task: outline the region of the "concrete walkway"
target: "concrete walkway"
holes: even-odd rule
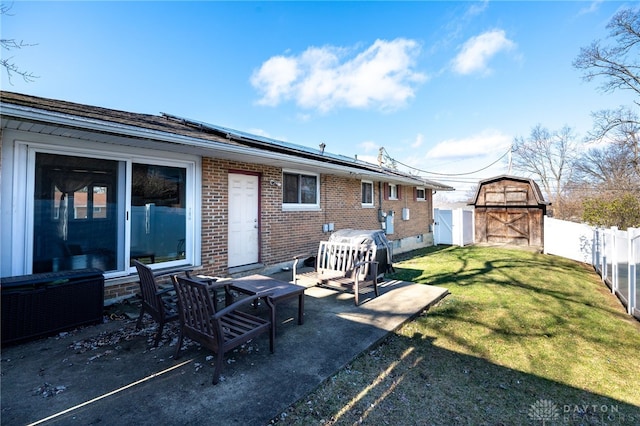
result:
[[[135,331],[135,320],[117,320],[54,337],[2,349],[1,413],[2,425],[48,424],[152,425],[265,425],[363,352],[383,339],[390,333],[447,295],[448,291],[443,288],[398,281],[388,281],[380,285],[381,295],[355,307],[352,295],[314,287],[305,291],[305,323],[298,326],[296,319],[297,299],[278,305],[278,321],[274,355],[269,353],[267,337],[258,338],[239,351],[228,354],[220,383],[212,386],[211,352],[192,344],[183,349],[180,359],[173,360],[177,329],[170,327],[159,347],[153,350],[150,343],[155,325],[151,324],[140,332]]]

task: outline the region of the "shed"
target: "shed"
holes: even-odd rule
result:
[[[480,181],[476,195],[472,203],[475,213],[475,243],[511,244],[520,246],[543,247],[544,237],[544,216],[549,203],[545,202],[539,186],[531,179],[513,176],[504,175]]]

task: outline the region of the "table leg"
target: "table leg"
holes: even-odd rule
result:
[[[230,306],[233,302],[233,296],[230,291],[230,287],[229,285],[225,285],[224,287],[225,293],[225,306]]]
[[[272,327],[271,329],[272,339],[275,339],[276,321],[276,310],[274,300],[269,296],[263,298],[266,302],[270,309],[271,317],[271,321]]]
[[[303,292],[299,295],[298,312],[298,324],[301,325],[304,323],[304,315],[303,317],[304,311],[304,292]]]

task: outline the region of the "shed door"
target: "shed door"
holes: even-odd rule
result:
[[[228,236],[228,266],[231,267],[256,263],[259,261],[259,202],[259,180],[259,176],[229,173],[229,213]]]
[[[529,214],[527,209],[503,209],[487,209],[486,232],[487,242],[500,243],[506,243],[520,245],[529,245]]]
[[[453,244],[453,217],[452,210],[446,210],[434,209],[434,239],[436,245],[443,244],[449,245]]]

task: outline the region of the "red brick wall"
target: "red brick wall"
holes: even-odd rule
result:
[[[391,240],[409,237],[427,233],[430,225],[433,221],[433,213],[432,194],[430,190],[425,189],[425,199],[418,201],[415,197],[415,187],[407,186],[400,186],[400,195],[398,200],[392,200],[386,199],[383,195],[382,206],[383,210],[387,212],[391,210],[395,212],[394,227],[394,233],[387,236]],[[405,207],[409,209],[409,220],[402,220],[402,211]]]
[[[380,229],[378,210],[380,203],[379,189],[385,185],[374,182],[374,207],[363,208],[361,204],[361,180],[324,174],[320,176],[320,211],[287,211],[282,209],[282,186],[272,185],[271,181],[282,182],[282,169],[258,164],[242,163],[210,158],[202,158],[202,207],[201,224],[202,240],[201,255],[202,273],[220,276],[228,276],[227,240],[228,208],[228,173],[249,173],[259,176],[261,209],[260,224],[260,261],[266,266],[292,261],[295,255],[309,255],[315,253],[319,241],[329,239],[330,233],[323,233],[323,224],[334,223],[334,230],[347,229]],[[402,186],[400,200],[385,200],[382,196],[382,209],[386,212],[395,210],[394,233],[387,236],[391,240],[405,238],[427,233],[432,219],[432,201],[431,190],[426,190],[426,201],[415,201],[413,187]],[[135,293],[139,290],[137,283],[106,286],[105,299],[121,298]],[[410,208],[410,221],[402,220],[402,207]]]
[[[361,180],[329,175],[320,175],[320,211],[287,211],[282,209],[282,186],[271,185],[271,181],[282,182],[282,169],[255,164],[233,162],[204,157],[202,178],[202,264],[207,274],[227,275],[227,185],[229,172],[259,174],[261,185],[260,250],[262,263],[268,266],[292,260],[294,255],[315,253],[319,241],[327,239],[330,234],[323,232],[323,224],[334,223],[334,230],[349,228],[358,229],[378,229],[379,183],[374,183],[374,207],[363,208],[361,204]],[[388,238],[397,239],[427,233],[432,219],[431,192],[426,190],[426,201],[415,201],[413,187],[403,186],[400,200],[382,200],[382,207],[384,211],[395,210],[394,233]],[[401,214],[404,206],[410,209],[410,221],[402,221]]]
[[[140,292],[140,288],[138,282],[133,282],[131,283],[122,284],[116,285],[105,285],[104,292],[104,300],[125,298]]]

